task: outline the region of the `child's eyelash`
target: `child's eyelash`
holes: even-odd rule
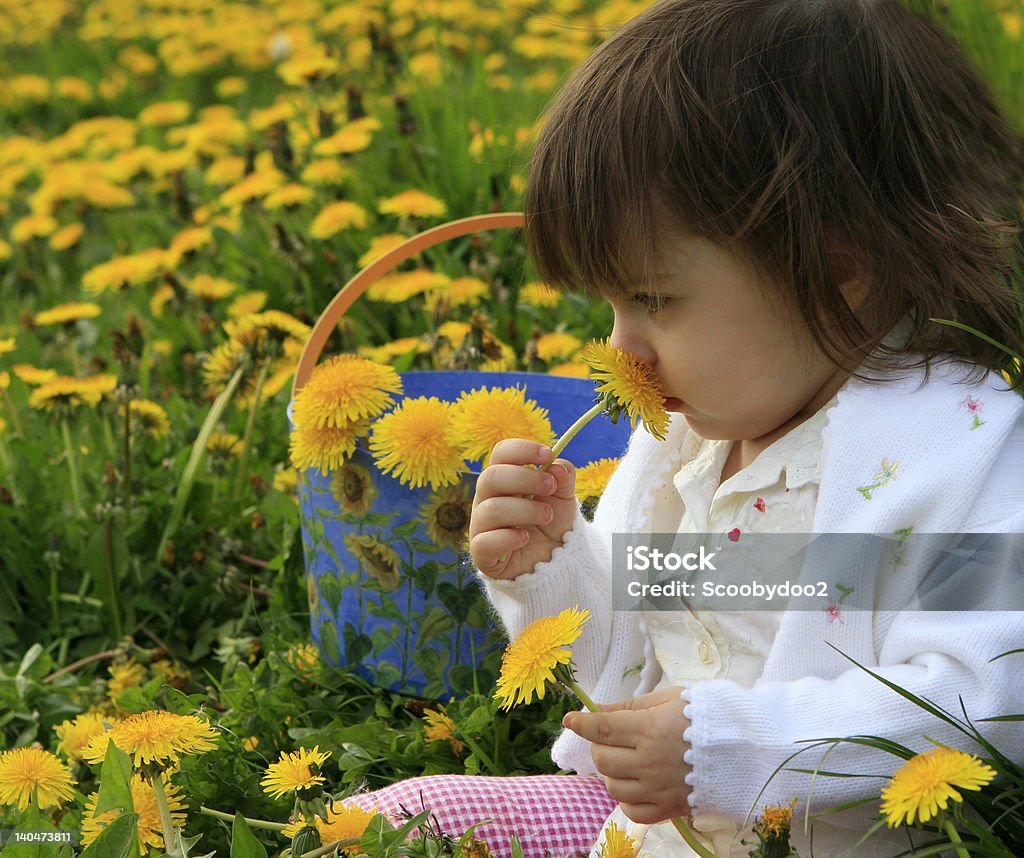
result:
[[[666,296],[654,294],[638,293],[631,296],[631,301],[636,304],[640,305],[650,312],[655,313],[663,309],[669,300]]]

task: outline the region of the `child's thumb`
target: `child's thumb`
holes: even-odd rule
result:
[[[573,464],[565,459],[557,459],[549,469],[549,473],[555,477],[557,484],[553,496],[564,500],[575,499],[575,481],[576,473]]]

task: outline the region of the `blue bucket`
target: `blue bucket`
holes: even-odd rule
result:
[[[377,686],[432,699],[492,687],[505,641],[467,556],[459,552],[479,470],[465,475],[460,483],[434,492],[428,487],[413,489],[380,472],[364,449],[360,449],[342,467],[325,476],[315,469],[304,471],[299,481],[300,516],[308,579],[312,636],[327,663],[350,669]],[[465,390],[522,387],[527,397],[545,409],[557,437],[595,403],[595,383],[585,379],[527,373],[424,371],[403,374],[404,397],[431,396],[454,403]],[[628,422],[613,423],[599,415],[581,430],[562,455],[580,467],[598,459],[623,455],[631,431]]]

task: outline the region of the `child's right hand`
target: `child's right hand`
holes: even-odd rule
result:
[[[575,495],[575,469],[567,459],[557,459],[546,472],[530,466],[546,465],[553,455],[550,447],[524,439],[510,439],[498,443],[492,451],[489,465],[478,478],[469,528],[470,551],[477,568],[487,576],[498,579],[513,579],[532,570],[536,564],[550,560],[553,550],[562,544],[564,534],[572,527],[578,505]]]

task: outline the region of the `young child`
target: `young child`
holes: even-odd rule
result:
[[[573,652],[579,682],[606,711],[568,714],[552,755],[561,767],[601,778],[618,807],[611,818],[643,844],[639,855],[660,858],[693,855],[667,819],[681,814],[720,856],[747,856],[750,823],[765,804],[799,802],[793,840],[803,856],[890,856],[908,848],[907,832],[886,829],[855,849],[879,805],[816,820],[810,843],[801,815],[879,793],[882,778],[826,778],[777,770],[808,740],[857,734],[884,737],[923,752],[935,741],[977,752],[964,737],[852,664],[850,659],[952,712],[978,718],[1024,711],[1020,657],[991,658],[1024,643],[1024,613],[966,600],[954,610],[920,611],[886,579],[853,579],[875,594],[876,611],[843,611],[838,594],[818,611],[612,610],[612,533],[701,533],[738,542],[763,533],[932,534],[1024,532],[1024,403],[996,372],[1006,357],[980,337],[931,320],[954,319],[1021,353],[1021,308],[1013,289],[1021,146],[958,51],[937,27],[891,0],[663,0],[623,27],[580,67],[551,107],[533,156],[527,196],[527,233],[540,273],[551,284],[597,292],[615,309],[612,342],[649,363],[662,384],[673,423],[664,442],[638,429],[590,524],[579,514],[571,463],[562,459],[541,473],[552,451],[527,440],[501,442],[479,480],[470,529],[472,555],[510,636],[529,622],[578,604],[593,614]],[[822,751],[800,755],[789,766],[873,775],[891,773],[899,761],[872,749],[842,743],[821,763]],[[1024,738],[1014,724],[976,724],[1006,754],[1024,762]],[[581,805],[555,783],[538,787],[530,799],[571,819]]]

